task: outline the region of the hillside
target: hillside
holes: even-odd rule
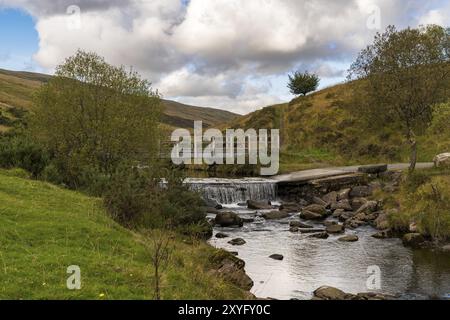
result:
[[[151,264],[152,235],[146,237],[123,228],[110,219],[102,209],[99,199],[91,198],[76,192],[62,189],[47,183],[26,179],[26,173],[18,170],[6,171],[0,169],[0,285],[0,299],[152,299],[153,270]],[[191,244],[185,239],[175,237],[173,241],[172,262],[164,273],[162,295],[162,299],[241,299],[249,297],[248,293],[223,280],[211,271],[216,268],[215,262],[225,254],[202,242]],[[67,274],[67,266],[78,265],[81,270],[81,290],[68,290],[66,286]]]
[[[49,80],[52,76],[36,73],[11,71],[0,69],[0,132],[11,126],[13,122],[17,120],[18,116],[22,113],[21,109],[28,110],[32,107],[32,98],[33,94],[44,82]],[[204,127],[209,127],[218,125],[218,124],[231,121],[239,115],[227,111],[210,108],[197,107],[183,104],[174,101],[164,100],[165,110],[162,121],[165,124],[172,127],[193,128],[193,120],[202,120],[204,123]]]
[[[358,105],[353,102],[353,92],[358,82],[340,84],[306,96],[297,98],[288,103],[269,106],[230,122],[227,127],[260,128],[279,128],[281,133],[281,170],[285,172],[315,167],[361,163],[388,162],[408,162],[409,145],[405,141],[400,131],[390,123],[377,124],[363,122],[358,115]],[[431,161],[436,154],[450,151],[450,137],[443,137],[426,133],[419,140],[419,161]]]

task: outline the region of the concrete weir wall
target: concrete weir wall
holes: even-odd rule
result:
[[[303,199],[311,202],[314,196],[321,196],[332,191],[338,191],[342,189],[360,185],[364,185],[368,183],[368,178],[366,174],[358,173],[347,174],[323,178],[311,180],[287,181],[279,181],[277,185],[278,197],[283,201],[298,202]]]

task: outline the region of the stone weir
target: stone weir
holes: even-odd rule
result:
[[[367,184],[367,175],[362,173],[351,173],[347,174],[342,174],[334,176],[314,179],[305,179],[293,181],[286,180],[277,182],[277,195],[280,200],[291,202],[298,202],[302,200],[306,200],[312,202],[314,197],[319,197],[324,194],[334,191],[338,191],[342,189]]]

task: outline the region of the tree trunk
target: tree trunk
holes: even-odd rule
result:
[[[409,134],[410,152],[410,162],[409,171],[412,172],[414,171],[416,166],[417,160],[417,142],[414,134],[411,130]]]

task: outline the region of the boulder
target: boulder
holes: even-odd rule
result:
[[[359,220],[353,219],[349,219],[351,220],[346,221],[345,225],[350,228],[355,229],[361,226],[367,225],[367,222]]]
[[[334,191],[331,192],[323,196],[322,199],[325,202],[330,205],[336,202],[337,202],[338,198],[338,193]]]
[[[367,197],[372,195],[372,189],[368,186],[356,186],[352,188],[349,194],[350,197],[354,198],[358,198]]]
[[[312,212],[307,210],[303,210],[300,215],[300,218],[307,220],[318,220],[323,219],[323,216],[317,213]]]
[[[313,199],[313,203],[324,207],[327,207],[329,204],[320,198],[318,197],[314,197]]]
[[[388,165],[386,164],[381,164],[379,165],[368,165],[359,167],[358,170],[360,172],[368,174],[379,174],[387,171],[388,169]]]
[[[391,230],[382,230],[384,231],[380,231],[372,235],[373,238],[380,239],[385,239],[392,238],[393,236],[393,234]]]
[[[407,246],[415,248],[419,248],[425,241],[424,237],[419,233],[407,233],[409,234],[405,234],[402,239],[404,246]]]
[[[339,216],[339,220],[340,222],[344,222],[352,218],[355,214],[354,212],[345,212]]]
[[[319,215],[323,216],[327,215],[327,211],[325,206],[316,204],[311,204],[311,205],[304,207],[303,210],[308,211],[319,214]]]
[[[332,216],[335,218],[338,218],[346,211],[342,209],[337,209],[333,212]]]
[[[240,238],[235,238],[237,239],[233,239],[230,241],[228,243],[235,246],[240,246],[246,244],[246,241],[244,239]]]
[[[288,203],[283,203],[280,207],[279,209],[282,210],[287,211],[291,213],[296,213],[301,211],[302,205],[296,203],[290,202]]]
[[[338,201],[343,200],[349,199],[349,196],[351,189],[349,188],[345,189],[343,189],[338,192],[337,199]]]
[[[204,199],[205,206],[210,208],[219,209],[217,210],[223,209],[223,206],[216,201],[215,199],[211,199],[207,198],[208,199]]]
[[[325,227],[332,226],[330,225],[335,225],[338,223],[335,221],[324,221],[323,224]]]
[[[266,201],[262,201],[248,200],[247,202],[247,206],[249,209],[258,210],[268,210],[273,209],[273,208],[270,202]]]
[[[216,215],[215,220],[215,224],[220,226],[223,227],[241,227],[243,226],[243,222],[241,218],[235,213],[231,212],[221,212]]]
[[[385,212],[383,212],[378,215],[378,216],[374,221],[374,227],[379,230],[384,230],[389,228],[390,227],[389,218],[388,220],[389,214]]]
[[[356,211],[362,206],[366,203],[367,203],[368,200],[364,198],[355,198],[351,200],[352,211]]]
[[[377,201],[367,201],[366,203],[359,208],[356,212],[356,214],[361,213],[371,213],[377,211],[379,207],[379,205]]]
[[[279,260],[280,261],[284,259],[283,255],[279,254],[273,254],[270,256],[268,257],[275,260]]]
[[[441,153],[443,154],[436,155],[433,160],[435,167],[450,167],[450,153]]]
[[[299,231],[299,227],[290,227],[289,231],[293,233],[297,233]]]
[[[272,220],[283,219],[289,217],[290,215],[287,211],[281,210],[283,211],[272,211],[265,213],[264,212],[261,216],[265,219],[268,220]]]
[[[344,199],[339,201],[331,205],[331,209],[334,210],[341,209],[347,211],[352,211],[353,209],[348,199]]]
[[[244,290],[250,290],[253,286],[253,282],[251,278],[246,274],[244,268],[246,263],[235,256],[231,255],[221,261],[216,271],[212,271],[219,276],[234,284],[238,287]]]
[[[442,251],[450,253],[450,244],[445,244],[447,245],[443,245],[441,248]]]
[[[313,228],[313,226],[306,224],[300,221],[290,221],[290,227],[305,228],[305,229],[308,228]]]
[[[323,286],[314,291],[314,297],[315,297],[322,300],[342,300],[346,299],[347,295],[346,293],[336,288],[327,286]]]
[[[338,240],[338,241],[345,242],[355,242],[359,240],[358,236],[354,235],[345,235],[347,236],[340,237]]]
[[[330,225],[326,227],[326,232],[329,233],[333,234],[342,233],[346,230],[345,229],[344,225],[336,224],[332,225]]]
[[[220,239],[229,237],[230,236],[224,233],[219,232],[219,233],[216,234],[215,237]]]
[[[330,236],[325,232],[321,232],[319,233],[313,234],[308,237],[310,238],[325,239],[326,239]]]

